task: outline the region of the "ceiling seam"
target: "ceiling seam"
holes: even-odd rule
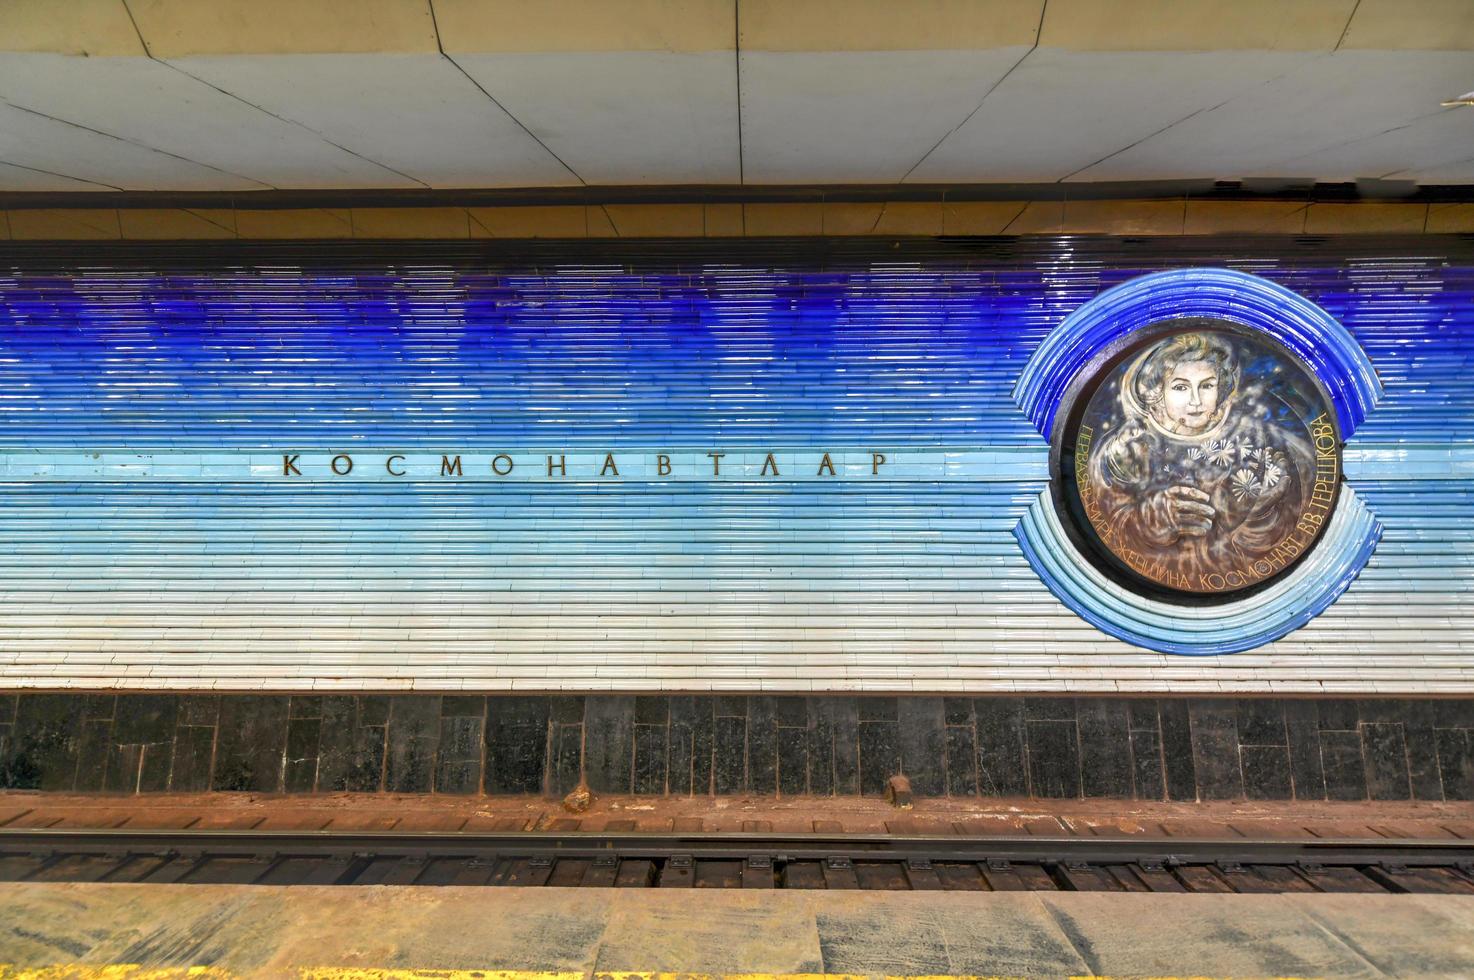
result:
[[[123,192],[124,188],[94,180],[77,177],[67,174],[35,167],[24,165],[0,158],[0,164],[31,172],[64,179]]]
[[[1441,108],[1416,117],[1406,122],[1372,133],[1333,143],[1326,144],[1309,151],[1281,161],[1282,166],[1325,152],[1350,146],[1406,129],[1448,112]],[[1409,169],[1405,167],[1393,173]]]
[[[526,125],[512,113],[454,59],[445,51],[438,26],[438,20],[435,10],[434,0],[426,0],[430,15],[438,52],[448,62],[489,101],[582,185],[588,186],[587,181]]]
[[[1361,0],[1355,0],[1346,22],[1335,46],[1332,50],[1333,52],[1340,50],[1346,39],[1347,35],[1361,4]]]
[[[1233,94],[1217,104],[1197,109],[1140,138],[1101,157],[1057,179],[1054,183],[1063,183],[1109,160],[1138,146],[1199,115],[1217,110],[1244,97],[1255,90],[1272,84],[1292,75],[1308,69],[1310,65],[1329,56],[1330,52],[1325,52],[1313,58],[1305,64],[1295,66],[1286,71],[1257,83],[1244,90]]]
[[[1043,0],[1033,43],[1008,70],[989,87],[977,104],[958,124],[950,129],[899,178],[898,185],[906,182],[914,171],[920,167],[941,145],[962,128],[980,111],[987,99],[1038,48],[1042,35],[1042,30],[1049,0]]]
[[[301,122],[274,113],[189,72],[168,61],[155,57],[132,12],[128,0],[120,0],[135,30],[149,60],[175,71],[225,96],[281,122],[297,127],[330,145],[358,159],[429,189],[430,185],[414,177],[339,144]],[[268,182],[242,175],[234,175],[257,182],[275,190],[281,189]]]
[[[240,180],[250,181],[272,190],[280,190],[269,183],[229,171],[144,143],[31,108],[0,97],[0,103],[10,108],[62,125],[129,145],[176,160]],[[94,181],[88,181],[103,186],[113,186]]]
[[[741,0],[733,0],[734,22],[734,62],[736,93],[739,185],[745,185],[745,153],[743,127],[742,53],[741,48],[741,39],[740,12]],[[744,235],[746,231],[745,224],[745,207],[742,220]]]

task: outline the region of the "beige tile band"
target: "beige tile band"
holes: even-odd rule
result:
[[[677,237],[1024,235],[1089,234],[1125,235],[1300,234],[1405,234],[1474,232],[1474,203],[1326,203],[1160,199],[1136,200],[816,203],[628,204],[548,206],[247,209],[124,208],[120,209],[14,209],[0,212],[0,240],[424,239]]]

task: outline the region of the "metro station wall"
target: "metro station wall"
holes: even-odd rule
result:
[[[1474,688],[1474,383],[1474,246],[1464,237],[1414,239],[1034,239],[939,242],[515,243],[472,247],[9,247],[0,286],[0,434],[7,475],[0,501],[1,688],[322,691],[765,691],[1469,694]],[[1346,473],[1387,530],[1367,569],[1336,604],[1305,628],[1258,650],[1210,659],[1150,653],[1106,637],[1062,606],[1033,574],[1010,531],[1047,481],[1047,449],[1009,395],[1022,365],[1047,332],[1100,290],[1151,270],[1206,263],[1242,269],[1284,284],[1336,315],[1371,356],[1387,396],[1345,450]],[[913,450],[986,453],[988,468],[965,482],[766,480],[756,469],[770,450],[787,466],[813,456]],[[378,475],[388,454],[499,454],[568,454],[569,479],[539,482]],[[723,452],[742,477],[718,481],[661,482],[624,463],[666,452]],[[294,482],[268,472],[286,452],[317,460],[351,453],[358,475],[338,479],[321,467]],[[618,480],[594,472],[607,452],[627,466]]]

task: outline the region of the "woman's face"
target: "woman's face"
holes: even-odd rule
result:
[[[1164,382],[1164,393],[1160,403],[1162,412],[1174,431],[1189,433],[1204,432],[1214,420],[1219,398],[1217,369],[1207,361],[1180,361],[1167,375]]]

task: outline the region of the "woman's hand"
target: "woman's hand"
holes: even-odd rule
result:
[[[1155,493],[1148,511],[1151,515],[1152,535],[1158,544],[1171,544],[1184,537],[1205,537],[1212,529],[1218,512],[1210,503],[1210,496],[1205,492],[1192,486],[1176,485]]]

